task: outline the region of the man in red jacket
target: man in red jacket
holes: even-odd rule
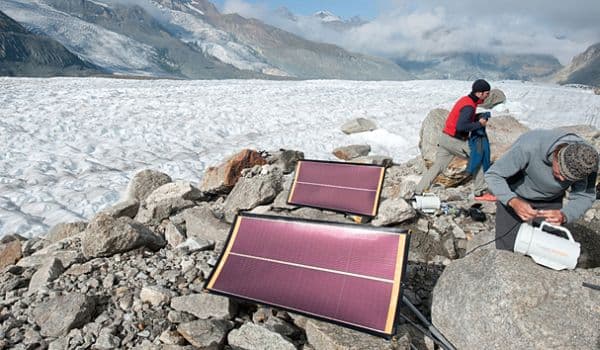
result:
[[[467,142],[470,133],[478,129],[485,127],[487,123],[487,118],[482,118],[476,112],[477,105],[483,103],[489,95],[491,87],[489,83],[482,79],[474,81],[470,94],[459,99],[455,104],[447,118],[445,126],[438,142],[438,148],[434,162],[430,169],[425,173],[416,188],[415,193],[419,194],[428,189],[433,181],[448,165],[455,156],[469,159],[470,150]],[[494,201],[495,197],[487,192],[487,187],[484,180],[483,171],[481,166],[477,169],[474,181],[474,191],[476,200],[483,200]]]

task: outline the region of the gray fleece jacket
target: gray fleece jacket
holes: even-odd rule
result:
[[[566,190],[571,187],[567,203],[562,210],[568,222],[572,222],[584,214],[592,205],[596,198],[596,185],[597,172],[591,174],[585,179],[574,182],[568,181],[560,181],[554,177],[552,170],[553,152],[558,145],[566,143],[584,143],[583,139],[575,134],[557,130],[540,130],[528,131],[520,136],[508,151],[489,168],[485,175],[485,179],[489,188],[502,204],[506,205],[509,200],[517,196],[526,200],[551,200],[564,196]]]

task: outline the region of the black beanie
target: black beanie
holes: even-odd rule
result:
[[[490,84],[486,81],[482,79],[479,79],[475,81],[472,86],[472,92],[481,92],[490,91],[491,87]]]

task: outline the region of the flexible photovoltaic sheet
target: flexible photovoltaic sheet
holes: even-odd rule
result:
[[[334,223],[248,214],[241,214],[236,218],[228,241],[215,268],[206,285],[207,290],[224,295],[231,296],[310,315],[381,335],[393,335],[396,313],[401,293],[401,282],[404,275],[409,236],[405,231],[359,225]]]
[[[385,168],[381,166],[349,163],[303,160],[298,162],[294,179],[288,199],[289,204],[301,205],[367,216],[376,216],[385,172]]]

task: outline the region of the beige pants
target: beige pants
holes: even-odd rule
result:
[[[450,136],[444,133],[442,133],[439,139],[436,157],[433,164],[423,176],[416,188],[415,193],[419,194],[428,189],[433,181],[440,173],[444,171],[452,160],[454,156],[456,156],[468,159],[470,152],[468,142]],[[484,175],[481,165],[478,169],[474,179],[474,192],[476,195],[487,190],[487,186],[484,180]]]

